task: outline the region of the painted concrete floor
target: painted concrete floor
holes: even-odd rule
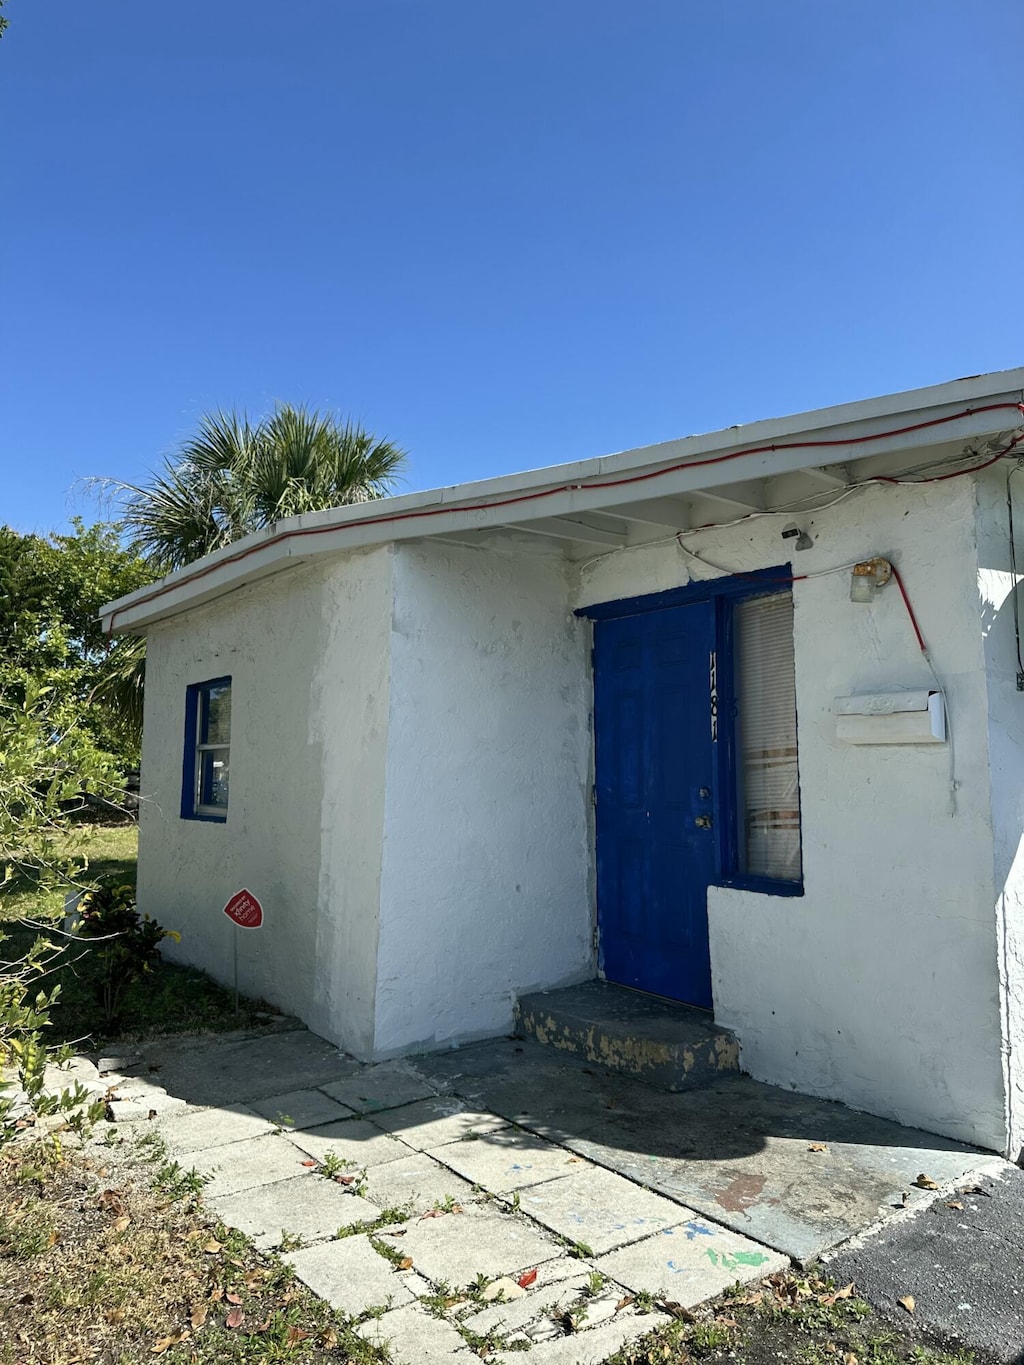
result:
[[[732,1285],[832,1251],[873,1225],[933,1200],[936,1193],[913,1184],[923,1174],[940,1187],[1007,1166],[1001,1160],[954,1142],[732,1075],[698,1091],[671,1095],[530,1042],[504,1040],[376,1067],[364,1067],[302,1028],[261,1035],[160,1041],[133,1058],[100,1060],[100,1076],[78,1063],[79,1079],[114,1089],[117,1121],[159,1129],[176,1159],[210,1177],[203,1196],[215,1215],[284,1255],[307,1285],[349,1315],[387,1309],[360,1329],[388,1346],[395,1365],[432,1365],[491,1335],[515,1350],[488,1359],[522,1363],[524,1344],[534,1365],[573,1365],[600,1361],[665,1319],[629,1301],[642,1292],[693,1306]],[[486,1281],[485,1301],[464,1302],[437,1318],[421,1302],[443,1285],[458,1289]],[[582,1330],[568,1337],[558,1321],[586,1301]],[[347,1230],[379,1220],[385,1209],[393,1220],[368,1233]]]

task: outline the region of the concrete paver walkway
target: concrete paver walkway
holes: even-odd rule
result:
[[[208,1176],[204,1201],[220,1218],[285,1256],[305,1283],[343,1312],[363,1320],[362,1333],[387,1346],[395,1365],[432,1365],[488,1340],[494,1361],[523,1361],[523,1345],[534,1365],[578,1365],[605,1360],[625,1342],[666,1320],[662,1314],[640,1310],[653,1297],[693,1306],[739,1281],[755,1279],[839,1245],[895,1210],[934,1197],[912,1183],[923,1172],[940,1185],[1007,1165],[959,1144],[734,1076],[688,1094],[668,1094],[529,1043],[505,1040],[409,1061],[363,1067],[305,1030],[296,1029],[259,1036],[161,1041],[133,1061],[111,1059],[95,1085],[115,1086],[114,1117],[160,1130],[174,1158]],[[473,1292],[452,1306],[444,1300],[469,1287]]]

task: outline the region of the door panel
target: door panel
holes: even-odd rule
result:
[[[596,622],[594,656],[596,767],[597,890],[602,966],[608,980],[708,1008],[712,1005],[707,915],[707,888],[716,875],[716,834],[711,826],[714,754],[711,721],[710,664],[714,647],[714,604],[708,601]]]

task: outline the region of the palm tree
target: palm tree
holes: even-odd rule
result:
[[[105,480],[121,498],[121,520],[133,550],[148,559],[157,575],[181,567],[256,530],[289,516],[378,498],[392,490],[407,456],[398,447],[365,431],[361,426],[301,407],[280,403],[271,415],[252,425],[245,414],[218,412],[201,417],[197,435],[185,442],[146,486]],[[141,736],[146,641],[127,638],[113,647],[92,695],[118,712],[125,736],[137,743]]]
[[[256,530],[289,516],[382,497],[393,488],[407,456],[389,441],[375,437],[360,426],[304,407],[279,404],[271,415],[252,425],[245,414],[218,412],[202,416],[197,435],[186,441],[147,485],[116,484],[122,496],[122,520],[134,549],[163,571],[179,568]]]

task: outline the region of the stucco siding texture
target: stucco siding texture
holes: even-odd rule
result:
[[[1007,499],[1007,465],[1000,464],[979,477],[977,496],[979,565],[978,591],[987,669],[992,818],[994,830],[993,854],[994,904],[997,920],[997,957],[1003,995],[1001,1026],[1002,1054],[1009,1109],[1009,1136],[1006,1155],[1016,1162],[1024,1158],[1024,838],[1024,693],[1017,688],[1018,659],[1014,625],[1013,593],[1018,592],[1011,569]],[[1018,572],[1024,559],[1021,536],[1024,531],[1024,472],[1016,472],[1012,480]]]
[[[508,1032],[517,993],[585,978],[593,971],[587,792],[590,755],[587,631],[572,615],[567,562],[558,551],[530,540],[480,550],[422,541],[396,548],[391,691],[380,945],[378,958],[376,1051],[379,1056]]]
[[[375,949],[383,788],[387,623],[390,615],[390,553],[384,550],[313,568],[300,567],[150,629],[148,640],[145,738],[141,781],[139,906],[182,934],[182,942],[167,955],[198,966],[230,985],[236,934],[240,990],[298,1016],[327,1038],[358,1051],[372,1036],[372,981],[361,980]],[[230,800],[225,823],[181,818],[186,686],[222,675],[232,677]],[[230,894],[244,886],[264,904],[265,924],[258,930],[237,930],[221,911]],[[348,768],[362,785],[358,800],[338,798],[338,774]],[[349,951],[354,937],[371,945],[361,956]],[[352,976],[359,978],[350,999],[344,989]]]
[[[788,518],[766,517],[684,538],[711,563],[739,573],[791,561],[794,575],[813,575],[794,584],[796,672],[805,895],[789,899],[712,886],[709,901],[715,1018],[740,1036],[742,1066],[756,1077],[997,1150],[1007,1143],[1000,1048],[1000,991],[993,892],[985,665],[977,595],[974,496],[970,479],[918,488],[875,488],[859,491],[825,512],[798,518],[814,538],[814,548],[792,555],[779,533]],[[850,572],[812,576],[875,555],[891,556],[901,571],[948,699],[955,757],[955,814],[951,814],[950,746],[847,746],[836,739],[833,701],[851,693],[935,686],[894,583],[868,605],[849,601]],[[605,558],[584,572],[579,600],[590,603],[666,588],[715,571],[688,560],[671,544]]]

